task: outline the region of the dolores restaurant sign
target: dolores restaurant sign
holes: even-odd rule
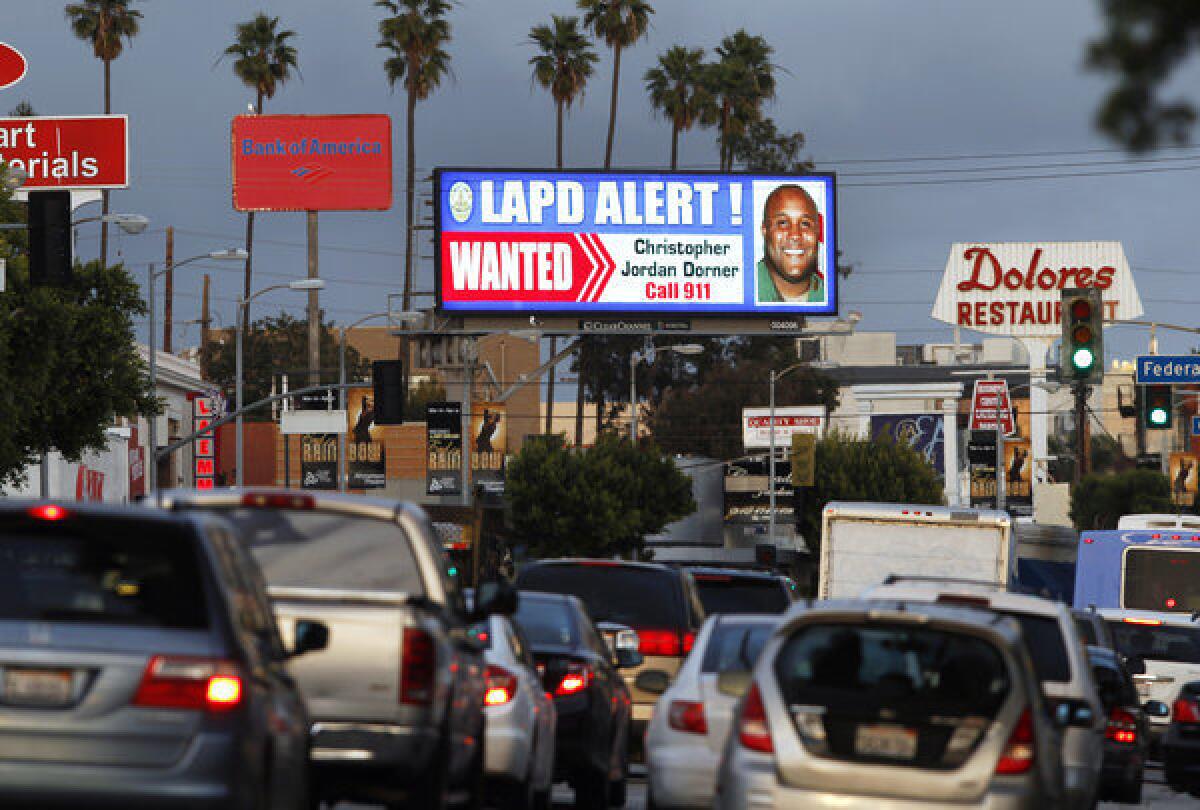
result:
[[[1138,318],[1144,310],[1120,242],[1037,242],[1031,243],[955,243],[952,247],[932,313],[935,319],[984,333],[1009,336],[1053,338],[1061,335],[1061,293],[1063,289],[1094,287],[1102,291],[1106,322]]]

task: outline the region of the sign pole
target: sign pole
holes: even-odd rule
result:
[[[1086,474],[1086,442],[1085,433],[1087,385],[1081,382],[1076,384],[1074,391],[1075,399],[1076,442],[1075,455],[1075,465],[1073,479],[1075,485],[1079,484],[1083,475]]]
[[[769,501],[769,519],[768,540],[773,546],[775,542],[776,508],[776,454],[775,431],[775,387],[777,376],[775,371],[771,370],[769,378],[769,417],[768,421],[769,439],[769,479],[768,483]]]

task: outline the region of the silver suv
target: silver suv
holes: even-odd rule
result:
[[[725,810],[765,807],[833,807],[870,810],[885,806],[1023,808],[1042,810],[1064,806],[1058,731],[1045,703],[1017,621],[970,608],[850,600],[793,608],[765,646],[754,669],[752,685],[739,709],[719,767],[716,807]]]

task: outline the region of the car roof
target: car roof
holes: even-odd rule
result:
[[[1118,623],[1125,619],[1142,619],[1147,627],[1156,624],[1175,626],[1200,627],[1200,623],[1193,620],[1193,614],[1151,611],[1116,608],[1098,608],[1098,613],[1107,621]],[[1139,624],[1135,620],[1129,624]]]
[[[1046,598],[1029,594],[1008,592],[997,586],[990,586],[980,583],[944,581],[901,580],[893,583],[875,586],[865,591],[862,598],[898,600],[935,601],[940,597],[955,596],[986,598],[989,604],[980,607],[1026,614],[1060,618],[1071,611],[1064,603],[1052,601]]]
[[[773,572],[759,570],[701,566],[684,566],[695,577],[715,576],[745,579],[751,579],[772,582],[778,582],[783,578]]]
[[[992,630],[1014,642],[1019,640],[1020,627],[1013,619],[985,608],[928,602],[914,602],[892,599],[863,598],[817,602],[810,606],[800,603],[793,605],[783,616],[783,621],[789,626],[818,622],[823,619],[861,616],[866,619],[880,621],[899,620],[910,617],[917,626],[930,620]]]
[[[572,595],[521,589],[519,590],[518,607],[522,599],[537,602],[559,602],[574,605],[586,613],[586,607],[582,601],[577,597]]]
[[[171,522],[178,523],[181,519],[190,520],[191,516],[185,517],[151,506],[119,504],[108,502],[87,502],[62,499],[20,499],[0,498],[0,515],[11,515],[23,512],[27,513],[40,506],[58,506],[65,510],[69,516],[122,518],[126,519]]]
[[[537,567],[564,565],[576,565],[590,567],[597,567],[632,568],[651,571],[658,571],[670,574],[678,571],[678,569],[659,563],[607,559],[599,558],[556,558],[554,559],[543,559],[529,562],[522,566],[522,570]]]

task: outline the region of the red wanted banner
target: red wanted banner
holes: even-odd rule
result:
[[[383,114],[355,115],[290,115],[240,116],[233,118],[231,132],[233,208],[243,211],[387,210],[392,203],[392,161],[390,117]]]
[[[996,430],[999,415],[1005,436],[1015,434],[1015,428],[1006,380],[975,380],[971,409],[969,430]]]
[[[129,186],[128,119],[123,115],[0,118],[0,162],[22,168],[29,178],[22,186],[23,191],[118,188]]]

